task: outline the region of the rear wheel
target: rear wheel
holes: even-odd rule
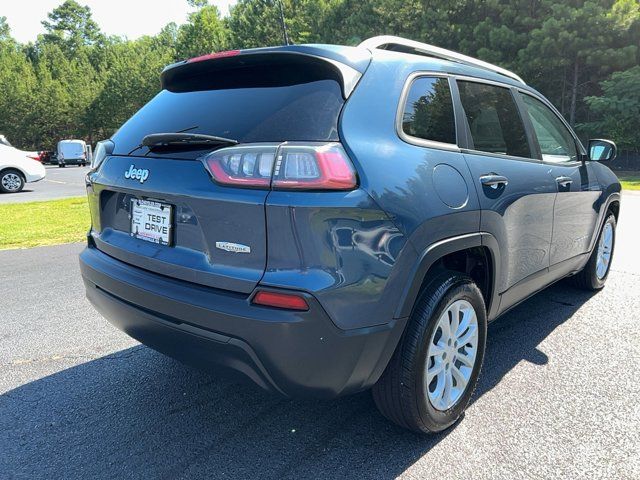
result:
[[[481,292],[470,278],[455,272],[446,272],[433,282],[422,294],[409,321],[404,335],[383,375],[373,389],[375,403],[383,415],[400,426],[411,430],[429,433],[443,430],[455,423],[465,410],[472,396],[482,364],[485,347],[487,322],[485,305]]]
[[[615,245],[615,238],[616,220],[614,214],[610,212],[607,215],[596,244],[588,262],[582,270],[570,279],[574,285],[585,290],[596,291],[603,288],[609,273]]]
[[[19,171],[12,169],[8,169],[0,173],[0,191],[7,193],[16,193],[21,191],[24,187],[25,182],[24,179]]]

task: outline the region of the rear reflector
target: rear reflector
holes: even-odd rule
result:
[[[258,305],[287,309],[305,311],[309,309],[309,307],[305,299],[301,296],[294,294],[288,294],[265,291],[259,291],[253,298],[252,303]]]
[[[216,182],[224,185],[254,188],[292,189],[301,190],[351,190],[357,186],[356,173],[351,163],[340,143],[294,144],[285,143],[281,145],[271,144],[259,144],[230,147],[214,151],[202,159]]]

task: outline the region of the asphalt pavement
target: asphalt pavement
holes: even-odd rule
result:
[[[45,165],[47,175],[43,180],[33,183],[27,183],[22,191],[18,193],[8,194],[0,193],[0,204],[5,203],[17,203],[49,200],[63,198],[82,196],[86,195],[84,178],[90,167],[83,167],[72,165],[60,169],[57,165]]]
[[[447,432],[432,437],[406,433],[380,416],[367,392],[333,401],[287,400],[271,396],[253,385],[196,371],[138,344],[103,320],[85,300],[76,258],[83,245],[74,244],[0,253],[0,478],[137,478],[193,479],[200,478],[362,478],[455,479],[574,478],[640,479],[640,388],[637,377],[640,367],[640,251],[638,247],[640,195],[624,195],[613,269],[605,289],[597,294],[586,293],[561,282],[533,297],[490,326],[486,361],[474,399],[462,421]]]

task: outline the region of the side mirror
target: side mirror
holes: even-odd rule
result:
[[[599,139],[591,139],[588,144],[589,160],[596,161],[610,161],[616,158],[617,152],[617,148],[614,142],[609,140]]]

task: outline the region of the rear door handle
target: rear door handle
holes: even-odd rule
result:
[[[508,185],[508,179],[503,176],[495,174],[487,174],[481,176],[480,179],[481,183],[485,186],[488,186],[492,188],[497,189],[500,185],[504,186]]]
[[[573,183],[573,179],[570,177],[565,176],[561,176],[556,178],[556,183],[557,181],[558,185],[565,187],[572,184]]]

